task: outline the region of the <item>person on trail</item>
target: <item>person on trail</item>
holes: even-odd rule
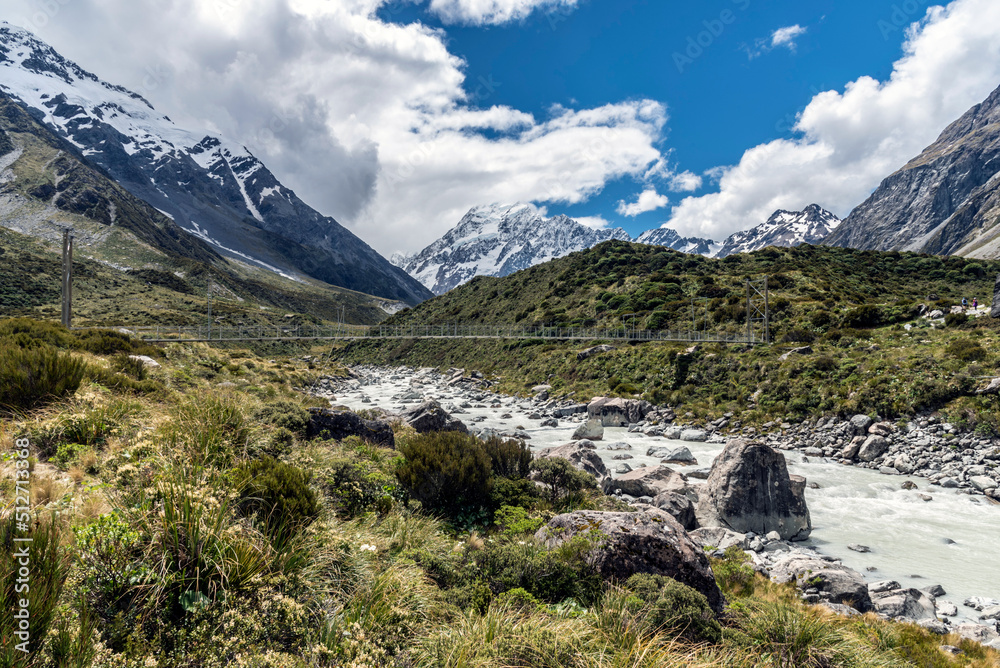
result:
[[[974,311],[977,311],[978,309],[978,298],[974,298],[973,301],[973,307]]]
[[[967,310],[967,300],[964,296],[961,303],[963,310]]]

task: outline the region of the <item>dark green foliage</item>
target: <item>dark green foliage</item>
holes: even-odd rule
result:
[[[295,531],[307,525],[318,515],[319,507],[315,492],[309,487],[310,473],[267,456],[245,464],[234,470],[233,480],[240,494],[238,506],[244,513],[256,515],[258,519],[263,520],[274,536],[285,531]]]
[[[310,417],[309,412],[299,404],[288,400],[279,400],[266,404],[254,413],[254,418],[262,423],[272,425],[278,428],[285,428],[301,438],[305,437]]]
[[[490,459],[493,475],[514,480],[524,478],[529,474],[532,456],[529,446],[525,442],[518,439],[505,439],[493,436],[483,442],[483,447]]]
[[[144,362],[134,356],[124,353],[119,353],[114,358],[112,362],[112,368],[120,373],[124,374],[138,381],[145,380],[148,374],[146,366]]]
[[[0,410],[26,410],[36,408],[50,401],[71,395],[78,389],[86,372],[86,365],[82,360],[65,353],[58,352],[49,347],[26,349],[0,342]]]
[[[945,351],[947,355],[954,357],[964,362],[980,361],[986,358],[987,352],[980,344],[968,338],[956,340],[949,345]]]
[[[3,613],[0,617],[0,666],[24,666],[41,665],[36,662],[42,651],[48,630],[52,624],[70,565],[70,554],[60,546],[61,540],[60,531],[54,520],[41,521],[25,518],[31,530],[27,532],[18,529],[19,517],[13,513],[0,521],[0,609]],[[21,609],[20,600],[27,601],[27,614],[30,621],[30,639],[27,656],[14,647],[22,641],[14,633],[20,630],[19,621],[14,615]],[[28,581],[30,589],[18,591],[19,570],[22,566],[16,554],[28,544]],[[33,538],[33,543],[15,543],[14,538]]]
[[[748,596],[754,594],[756,575],[748,554],[737,546],[732,546],[726,549],[722,558],[712,560],[712,569],[717,583],[724,594],[728,596]]]
[[[883,314],[879,306],[871,304],[866,304],[850,311],[843,316],[841,323],[842,327],[853,328],[871,328],[876,327],[883,323]]]
[[[492,486],[490,494],[490,508],[498,509],[505,505],[531,509],[536,505],[541,496],[538,486],[532,481],[526,478],[516,479],[494,476],[492,480]]]
[[[457,432],[433,432],[419,435],[398,447],[405,459],[397,470],[397,477],[413,498],[421,502],[427,511],[455,518],[464,511],[481,508],[489,502],[491,487],[491,461],[481,442],[473,436]]]
[[[722,630],[705,596],[692,588],[669,577],[656,575],[637,574],[630,577],[624,585],[642,602],[643,608],[642,619],[652,632],[665,631],[682,636],[694,642],[706,641],[715,643],[722,639]]]
[[[395,503],[405,503],[409,496],[397,478],[381,471],[370,463],[356,458],[333,461],[328,471],[319,482],[325,494],[332,499],[339,513],[350,518],[371,511],[377,511],[384,514],[390,510]]]
[[[550,603],[557,603],[571,598],[585,605],[591,604],[599,597],[603,587],[603,581],[588,563],[586,556],[593,546],[588,540],[578,537],[550,551],[530,541],[504,540],[497,542],[474,554],[473,558],[481,577],[487,584],[495,596],[510,590],[520,588],[528,592],[537,599]]]
[[[530,593],[522,588],[518,587],[504,592],[497,596],[493,602],[496,605],[503,606],[509,609],[529,613],[533,612],[542,607],[538,600]]]
[[[593,476],[574,467],[569,460],[559,457],[548,457],[533,461],[530,467],[538,481],[542,483],[548,488],[549,500],[554,506],[563,501],[570,501],[582,492],[589,489],[597,489],[597,483]]]
[[[780,337],[780,342],[785,343],[812,343],[817,337],[812,333],[803,329],[790,329]]]
[[[969,319],[967,315],[963,313],[950,313],[945,316],[945,326],[958,328],[968,323]]]

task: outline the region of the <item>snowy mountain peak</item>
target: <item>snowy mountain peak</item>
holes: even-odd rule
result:
[[[525,268],[587,248],[611,239],[630,241],[630,237],[623,229],[591,229],[564,215],[545,218],[537,207],[531,204],[497,204],[473,207],[446,235],[413,256],[395,255],[392,261],[437,294],[442,294],[478,275],[505,276]]]
[[[663,246],[685,253],[712,256],[720,246],[718,242],[708,239],[694,237],[684,238],[674,229],[666,227],[662,227],[644,231],[635,241],[639,243]]]
[[[804,243],[817,244],[838,227],[841,221],[837,216],[816,204],[811,204],[801,211],[793,211],[779,210],[772,214],[767,221],[755,227],[735,233],[726,239],[716,254],[716,257],[725,257],[732,254],[749,252],[770,246],[793,247]]]
[[[0,24],[0,95],[6,95],[112,175],[125,188],[174,220],[181,228],[214,246],[222,254],[293,278],[307,275],[342,287],[415,304],[431,296],[428,291],[332,219],[322,215],[297,198],[246,147],[220,136],[190,132],[156,111],[142,95],[104,81],[65,58],[29,32],[8,24]]]

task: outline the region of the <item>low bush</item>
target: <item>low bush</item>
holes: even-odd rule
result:
[[[986,358],[987,352],[980,344],[970,339],[967,338],[954,341],[946,348],[946,354],[959,360],[965,362],[981,361]]]
[[[352,517],[371,511],[377,511],[382,514],[386,513],[397,503],[405,503],[409,497],[396,477],[385,473],[368,462],[352,458],[333,460],[325,470],[321,483],[323,491],[333,501],[340,515]]]
[[[310,474],[302,469],[276,460],[269,456],[246,463],[236,468],[232,477],[239,494],[238,508],[245,514],[254,515],[263,522],[272,536],[278,536],[288,532],[294,533],[309,524],[319,514],[319,504],[315,493],[309,486]]]
[[[49,402],[74,394],[79,387],[86,372],[86,364],[80,359],[47,347],[25,349],[11,344],[0,343],[0,410],[28,410],[39,407]]]
[[[549,500],[553,506],[557,506],[561,503],[571,503],[587,490],[597,489],[597,483],[593,476],[576,468],[567,459],[556,457],[536,459],[531,465],[534,477],[548,489]]]
[[[261,423],[271,425],[277,428],[285,428],[301,438],[305,437],[310,418],[309,412],[299,404],[288,400],[279,400],[267,403],[255,412],[253,417]]]
[[[521,588],[539,600],[549,603],[558,603],[571,598],[585,605],[591,605],[600,598],[604,585],[601,576],[588,564],[587,555],[593,548],[592,542],[581,536],[561,544],[557,549],[548,550],[531,540],[499,540],[472,555],[479,572],[477,578],[481,578],[496,596],[513,589]]]
[[[491,475],[492,466],[490,458],[480,441],[471,435],[457,432],[433,432],[419,435],[400,445],[399,449],[405,459],[395,472],[399,480],[413,498],[419,501],[428,512],[454,517],[485,506],[489,502],[492,482]]]
[[[669,577],[656,575],[637,574],[630,577],[624,585],[642,602],[642,619],[651,632],[666,631],[695,642],[706,641],[715,643],[722,639],[722,629],[705,596],[692,588]]]
[[[490,459],[493,475],[514,480],[527,477],[530,472],[530,467],[532,460],[532,455],[529,447],[525,442],[518,439],[505,439],[493,436],[483,442],[483,447]]]

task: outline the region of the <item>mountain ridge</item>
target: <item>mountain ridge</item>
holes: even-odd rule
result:
[[[754,227],[734,233],[724,241],[715,256],[721,258],[737,253],[748,253],[768,246],[789,247],[800,245],[804,243],[815,244],[820,242],[839,226],[840,218],[816,204],[811,204],[801,211],[778,210],[771,215],[768,220]]]
[[[4,23],[0,25],[0,90],[13,98],[33,116],[77,148],[92,163],[100,166],[127,190],[174,220],[181,228],[211,244],[218,252],[290,277],[308,276],[342,287],[415,305],[432,294],[333,219],[316,212],[286,187],[247,148],[217,136],[195,134],[176,125],[140,95],[104,81],[70,61],[26,31]]]

